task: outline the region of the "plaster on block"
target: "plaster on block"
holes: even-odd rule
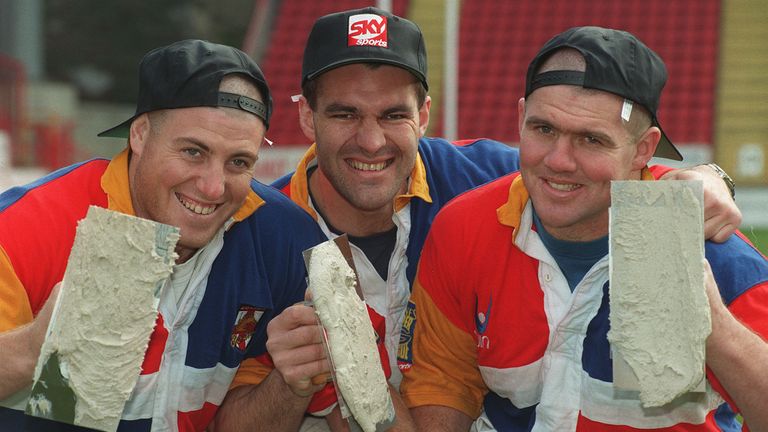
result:
[[[26,410],[28,414],[105,431],[115,431],[126,403],[139,377],[142,362],[156,319],[161,287],[171,273],[176,257],[174,249],[179,236],[177,228],[92,206],[85,219],[80,221],[65,273],[63,283],[36,367],[32,392]]]
[[[376,337],[364,302],[357,293],[355,273],[349,265],[334,241],[328,241],[312,248],[308,266],[309,286],[316,311],[327,335],[329,349],[335,369],[335,383],[355,419],[365,432],[375,432],[378,426],[392,421],[394,410],[387,382],[381,366],[379,353],[376,344]]]
[[[610,329],[608,336],[612,348],[614,371],[614,387],[639,391],[642,404],[645,408],[665,405],[686,392],[704,390],[705,342],[711,331],[710,311],[704,283],[703,192],[701,181],[613,181],[611,190],[609,266],[610,270]]]

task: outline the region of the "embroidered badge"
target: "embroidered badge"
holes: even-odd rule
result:
[[[397,359],[398,367],[401,371],[406,372],[412,367],[412,344],[416,321],[416,307],[414,303],[410,301],[409,302],[406,309],[404,315],[403,323],[401,329]]]
[[[264,311],[264,309],[246,305],[241,305],[236,317],[231,337],[231,346],[244,352],[248,344]]]

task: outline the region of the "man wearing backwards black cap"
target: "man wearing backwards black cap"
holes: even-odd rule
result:
[[[667,74],[663,63],[655,53],[629,33],[595,27],[580,27],[566,31],[549,41],[529,65],[525,96],[519,100],[521,173],[509,175],[465,194],[444,208],[435,220],[423,249],[411,301],[416,311],[412,330],[413,363],[400,388],[420,431],[466,431],[477,417],[473,431],[667,430],[738,430],[734,410],[739,410],[752,430],[766,430],[765,396],[768,392],[768,346],[758,333],[768,335],[768,261],[740,236],[732,236],[724,243],[707,242],[705,279],[712,315],[712,332],[706,343],[709,392],[697,398],[680,399],[659,409],[643,409],[636,393],[613,390],[608,330],[608,215],[611,180],[653,180],[645,165],[656,152],[677,153],[658,125],[656,109]],[[729,402],[724,405],[712,388]]]
[[[305,296],[304,267],[299,252],[324,239],[313,220],[278,191],[252,181],[254,168],[271,113],[270,91],[258,66],[246,54],[234,48],[198,40],[184,40],[149,52],[141,62],[136,115],[100,135],[128,137],[128,147],[112,160],[91,160],[59,170],[32,184],[0,194],[0,332],[0,398],[31,385],[32,374],[71,247],[77,222],[84,217],[90,204],[180,227],[175,271],[164,288],[159,307],[160,314],[133,394],[126,405],[120,429],[204,431],[213,417],[247,349],[252,355],[265,352],[265,329],[268,319]],[[25,398],[8,399],[11,409],[0,408],[0,430],[81,430],[70,426],[24,416]]]
[[[430,99],[427,95],[426,50],[422,34],[416,24],[375,8],[366,8],[335,13],[319,18],[311,30],[304,53],[302,79],[302,96],[299,101],[300,124],[305,134],[317,143],[307,153],[295,172],[273,183],[316,218],[329,238],[342,231],[349,234],[353,244],[353,252],[375,328],[385,344],[389,356],[390,382],[397,386],[400,378],[396,356],[402,322],[420,251],[429,226],[438,210],[450,199],[466,190],[517,169],[517,150],[491,140],[471,140],[458,147],[442,139],[422,137],[429,120]],[[298,335],[313,335],[318,332],[311,309],[304,306],[291,307],[292,314],[279,317],[270,328],[270,352],[281,377],[298,395],[310,393],[320,388],[310,384],[309,377],[319,373],[325,366],[322,360],[312,361],[298,352],[308,352]],[[241,367],[233,385],[260,383],[273,369],[267,359],[248,359]],[[709,171],[710,188],[721,192],[719,198],[707,202],[720,202],[719,215],[734,215],[738,225],[738,213],[722,181]],[[334,397],[333,388],[317,391],[308,411],[322,414]],[[251,386],[232,390],[232,400],[243,403],[233,411],[256,408],[248,404],[247,394]],[[708,236],[716,233],[724,226],[719,216],[708,221]],[[249,417],[255,423],[247,426],[248,417],[239,416],[243,427],[258,427],[261,416]],[[683,171],[677,175],[700,175],[694,172]],[[306,324],[313,327],[312,333],[303,328]],[[729,235],[732,226],[720,234]],[[406,362],[409,353],[401,352]]]

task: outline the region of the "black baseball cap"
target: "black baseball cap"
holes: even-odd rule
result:
[[[554,37],[545,44],[529,65],[527,72],[525,94],[526,98],[535,90],[544,86],[565,84],[574,85],[610,92],[639,104],[649,111],[652,117],[652,124],[661,130],[661,138],[654,156],[678,160],[684,159],[664,132],[658,122],[657,113],[662,90],[667,80],[667,71],[664,63],[660,57],[632,34],[623,31],[592,26],[572,28]],[[552,53],[563,48],[572,48],[578,50],[583,56],[586,63],[586,71],[550,71],[538,73],[541,65]]]
[[[315,23],[309,35],[304,51],[302,73],[302,84],[333,68],[356,63],[376,63],[387,64],[403,68],[414,74],[424,87],[428,90],[426,49],[423,36],[418,26],[411,21],[374,7],[369,7],[330,14],[319,18]]]
[[[154,49],[144,56],[139,67],[139,91],[136,112],[131,118],[113,128],[100,132],[97,136],[108,137],[128,138],[131,122],[141,114],[157,110],[205,106],[214,107],[220,106],[235,108],[250,112],[262,119],[268,128],[272,111],[272,102],[268,85],[260,68],[247,54],[235,48],[202,40],[188,39]],[[218,91],[223,76],[234,73],[241,74],[251,79],[261,93],[264,103],[243,95]]]

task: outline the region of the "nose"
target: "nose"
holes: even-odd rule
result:
[[[357,132],[357,144],[369,154],[375,154],[380,149],[386,145],[386,139],[384,131],[379,123],[376,119],[369,118],[361,121],[360,127]]]
[[[551,170],[555,172],[571,172],[576,170],[576,164],[574,152],[574,146],[570,139],[566,136],[559,136],[553,143],[544,159],[545,165]]]
[[[214,166],[213,164],[207,164],[197,176],[196,187],[201,194],[202,198],[213,201],[221,198],[225,190],[226,179],[223,167]]]

